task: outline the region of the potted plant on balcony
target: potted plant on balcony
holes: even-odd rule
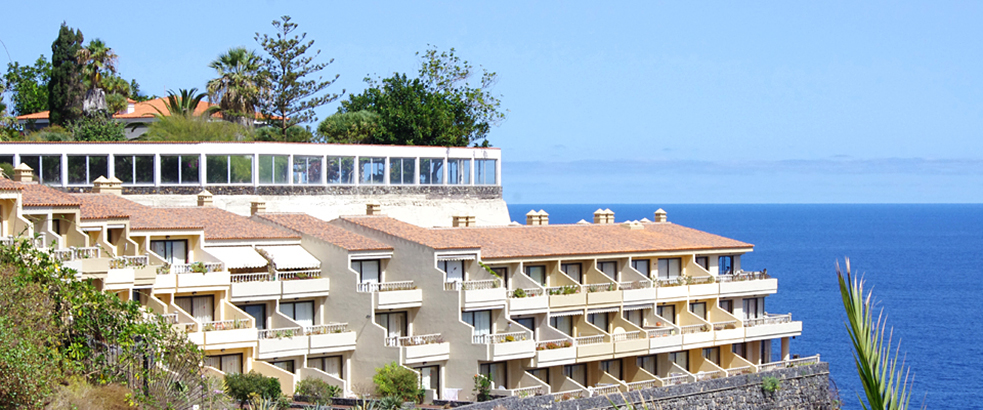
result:
[[[527,296],[527,295],[524,289],[520,288],[519,288],[514,291],[513,292],[512,296],[515,298],[523,298]]]

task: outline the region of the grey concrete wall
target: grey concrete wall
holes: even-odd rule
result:
[[[551,395],[538,396],[520,399],[513,397],[459,407],[457,409],[480,410],[492,410],[498,406],[507,410],[532,408],[563,410],[610,409],[626,408],[626,402],[634,404],[638,409],[714,409],[737,410],[766,409],[836,409],[830,398],[828,362],[812,365],[800,366],[759,373],[643,390],[629,394],[594,397],[584,399],[559,401]],[[780,389],[773,393],[765,392],[760,385],[763,377],[774,377],[780,380]]]

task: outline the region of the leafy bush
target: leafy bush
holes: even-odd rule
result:
[[[249,402],[254,395],[264,399],[272,400],[277,399],[281,396],[281,388],[279,380],[273,377],[267,377],[253,371],[246,374],[227,374],[225,377],[225,392],[235,400],[242,406]]]
[[[125,141],[125,124],[117,120],[110,118],[109,115],[103,112],[97,112],[92,114],[88,114],[72,122],[68,125],[68,129],[71,133],[75,141]]]
[[[341,388],[330,384],[322,380],[314,378],[307,378],[302,380],[297,384],[296,391],[296,395],[305,397],[310,402],[317,404],[326,404],[331,402],[331,398],[340,396],[342,392]]]
[[[376,369],[376,374],[372,377],[376,387],[376,393],[381,397],[395,396],[404,401],[411,401],[418,402],[422,399],[423,391],[419,387],[419,382],[417,374],[413,371],[399,365],[395,361],[379,369]]]
[[[478,401],[481,402],[487,401],[491,398],[490,394],[492,383],[491,378],[488,376],[480,374],[477,374],[473,377],[474,381],[474,386],[473,391],[476,395]]]
[[[768,376],[762,379],[762,390],[769,393],[773,393],[781,389],[781,385],[780,387],[781,381],[777,378]]]

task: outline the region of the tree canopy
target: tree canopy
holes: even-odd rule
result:
[[[8,63],[7,70],[3,77],[4,88],[12,94],[11,99],[13,103],[12,114],[19,115],[40,112],[48,109],[48,84],[51,74],[52,67],[44,55],[40,55],[33,65],[26,65],[22,66],[17,62]]]
[[[252,51],[242,47],[234,47],[210,63],[209,67],[215,69],[218,77],[209,81],[207,85],[207,89],[211,102],[217,102],[225,120],[236,122],[244,126],[251,127],[256,119],[255,114],[256,108],[261,92],[261,84],[260,71],[262,59]]]
[[[48,107],[50,111],[49,121],[53,125],[64,125],[82,116],[82,101],[85,91],[85,87],[82,82],[81,67],[78,63],[77,56],[82,47],[84,39],[80,30],[73,30],[63,23],[58,36],[52,45],[51,76],[48,85]]]

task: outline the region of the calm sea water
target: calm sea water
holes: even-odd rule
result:
[[[808,356],[818,353],[830,366],[832,376],[847,409],[859,408],[857,394],[862,391],[856,374],[835,275],[835,262],[849,256],[853,271],[863,273],[878,303],[884,310],[914,375],[912,408],[949,409],[983,408],[983,286],[983,205],[672,205],[573,205],[515,204],[508,206],[512,219],[523,223],[529,209],[545,209],[550,215],[550,223],[574,223],[582,219],[591,221],[594,209],[612,208],[618,221],[652,218],[659,206],[665,209],[671,222],[755,244],[755,251],[742,257],[742,267],[748,270],[768,269],[769,274],[779,278],[779,292],[767,300],[767,311],[774,313],[792,313],[794,319],[803,321],[803,334],[792,341],[792,353]]]

